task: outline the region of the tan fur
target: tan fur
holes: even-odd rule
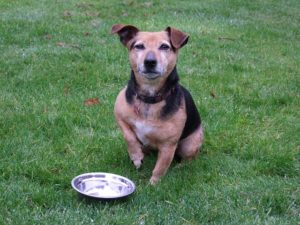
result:
[[[171,46],[170,40],[166,31],[160,32],[139,32],[135,38],[131,41],[136,41],[136,44],[141,43],[146,47],[146,51],[142,51],[133,49],[129,53],[129,58],[131,66],[135,74],[139,74],[140,72],[138,68],[141,67],[146,56],[150,52],[154,52],[155,55],[159,64],[158,66],[161,67],[163,74],[170,74],[176,64],[177,53],[176,55],[172,50],[166,51],[159,51],[158,48],[163,42]],[[135,76],[139,85],[141,85],[143,92],[149,92],[150,90],[154,92],[159,90],[165,82],[168,76],[163,76],[154,81],[146,79],[142,76]]]
[[[143,145],[158,149],[158,158],[150,180],[151,184],[157,183],[160,177],[164,175],[172,162],[175,152],[185,159],[191,159],[196,156],[203,141],[203,132],[201,127],[183,140],[179,141],[181,135],[186,121],[186,112],[184,100],[182,101],[179,110],[175,112],[172,116],[162,120],[160,117],[161,108],[165,105],[165,100],[154,104],[147,104],[134,97],[133,104],[128,104],[126,100],[125,93],[126,87],[119,94],[116,100],[115,107],[115,114],[116,120],[123,133],[124,138],[127,142],[129,155],[137,169],[141,166],[144,155],[142,149]],[[137,32],[132,39],[123,42],[129,50],[129,59],[137,82],[143,94],[152,94],[161,89],[170,73],[176,65],[176,61],[178,49],[174,50],[163,51],[159,50],[159,46],[163,43],[171,46],[171,39],[166,31],[161,32]],[[142,72],[144,60],[149,52],[153,52],[158,62],[157,69],[163,75],[154,80],[150,80],[143,76]],[[146,48],[142,51],[134,48],[130,49],[132,43],[139,44],[143,44]],[[119,32],[125,25],[115,25],[112,30],[113,33]],[[137,28],[131,26],[135,33]],[[182,35],[181,31],[177,31]]]

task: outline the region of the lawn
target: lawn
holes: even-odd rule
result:
[[[300,44],[300,0],[258,0],[250,1],[232,0],[174,1],[94,0],[58,0],[54,1],[38,0],[28,0],[18,1],[0,0],[0,219],[1,224],[171,224],[300,224]],[[199,157],[191,162],[173,163],[167,174],[157,186],[148,185],[156,155],[147,156],[140,171],[135,170],[128,157],[125,142],[114,120],[113,111],[114,102],[118,93],[126,84],[130,72],[126,49],[122,47],[117,37],[110,34],[111,26],[116,23],[132,24],[144,30],[157,31],[171,25],[191,35],[189,43],[181,50],[177,66],[182,84],[190,90],[200,111],[205,130],[205,143]],[[117,173],[133,180],[137,186],[135,194],[126,200],[113,202],[92,202],[79,198],[70,185],[71,179],[78,174],[93,171]]]

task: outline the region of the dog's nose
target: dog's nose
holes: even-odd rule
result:
[[[147,69],[154,69],[157,63],[157,61],[154,53],[153,52],[149,52],[146,56],[145,61],[144,59],[144,64]]]

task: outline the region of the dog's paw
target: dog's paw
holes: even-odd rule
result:
[[[152,185],[156,185],[159,181],[159,178],[152,176],[150,180],[150,184]]]
[[[136,168],[137,169],[139,169],[143,163],[143,160],[132,160],[132,162]]]

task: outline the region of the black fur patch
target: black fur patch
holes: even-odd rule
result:
[[[175,67],[171,73],[166,81],[165,85],[163,88],[166,93],[172,89],[172,94],[168,96],[165,100],[166,101],[166,105],[162,108],[161,115],[162,118],[166,118],[174,113],[179,109],[182,99],[182,93],[180,89],[179,80],[176,67]]]
[[[195,131],[200,125],[201,123],[201,119],[198,111],[191,95],[188,90],[181,86],[181,89],[184,95],[186,108],[187,118],[180,140],[185,138]]]
[[[125,91],[126,101],[130,104],[134,103],[133,102],[133,99],[136,94],[137,86],[137,84],[134,76],[134,72],[132,71],[131,70],[131,75],[127,85],[126,92]]]

